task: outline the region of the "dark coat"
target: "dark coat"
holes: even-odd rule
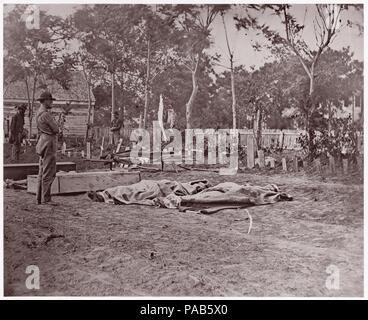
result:
[[[122,123],[120,119],[116,119],[116,118],[112,120],[110,127],[110,131],[115,132],[121,131],[120,130],[122,126]]]
[[[23,115],[19,112],[17,112],[11,119],[10,129],[9,142],[9,143],[14,144],[21,144],[22,141],[24,137],[23,133],[24,129],[24,115]]]

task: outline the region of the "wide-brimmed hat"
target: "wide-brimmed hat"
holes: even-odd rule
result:
[[[43,91],[45,92],[42,92],[40,96],[37,100],[39,101],[52,100],[56,100],[56,99],[52,97],[51,93],[47,91]]]

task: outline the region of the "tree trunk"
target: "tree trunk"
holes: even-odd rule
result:
[[[32,136],[32,127],[33,113],[34,109],[35,95],[37,80],[37,75],[35,75],[34,80],[32,91],[32,95],[31,106],[29,115],[29,127],[30,131],[29,135],[31,139]]]
[[[258,150],[260,150],[262,146],[261,143],[262,139],[262,113],[260,108],[258,106],[254,120],[253,131],[253,135],[254,133],[257,149]]]
[[[191,120],[192,116],[192,112],[193,106],[196,96],[198,92],[198,85],[197,72],[200,59],[200,55],[198,55],[198,57],[194,70],[192,70],[192,92],[190,97],[186,105],[186,127],[187,129],[191,129],[192,125]]]
[[[258,128],[257,137],[258,141],[257,142],[258,150],[261,150],[262,148],[262,113],[260,109],[259,109],[257,114],[258,124]]]
[[[91,118],[92,106],[90,90],[90,86],[89,81],[87,75],[84,70],[83,70],[85,77],[87,86],[88,96],[88,107],[87,124],[85,139],[85,141],[86,143],[89,136],[89,134],[91,127]],[[93,122],[92,123],[93,125]]]
[[[314,92],[314,67],[311,71],[310,78],[309,91],[309,95],[311,98]]]
[[[352,122],[354,125],[355,112],[356,100],[355,93],[353,96],[352,114]]]
[[[315,151],[314,139],[315,137],[315,129],[312,123],[310,122],[313,122],[313,114],[315,109],[314,94],[315,85],[314,78],[314,64],[312,64],[309,77],[310,81],[309,88],[309,94],[308,98],[306,102],[306,111],[307,115],[306,124],[306,129],[308,136],[309,157],[313,160]]]
[[[32,114],[31,105],[31,100],[30,96],[28,80],[27,76],[26,75],[25,81],[27,94],[28,104],[28,109],[29,125],[31,129]],[[30,129],[29,135],[29,139],[31,139],[31,131]]]
[[[143,128],[146,128],[147,114],[149,99],[149,90],[150,68],[150,58],[151,54],[150,43],[150,39],[148,39],[147,42],[147,65],[146,74],[145,93],[145,100],[143,118]]]
[[[233,129],[236,129],[237,127],[237,117],[236,104],[235,85],[234,73],[233,62],[233,57],[232,55],[230,60],[231,64],[231,82],[232,100],[232,104],[233,122]]]
[[[111,110],[111,121],[113,120],[113,116],[115,111],[116,106],[115,108],[115,77],[114,72],[111,72],[112,91],[111,92],[111,105],[112,103]]]
[[[330,138],[331,130],[331,123],[332,113],[331,106],[331,102],[327,100],[328,110],[328,135]]]
[[[231,80],[232,103],[233,126],[233,130],[237,128],[237,123],[236,104],[235,85],[234,74],[233,57],[233,53],[231,50],[229,42],[227,30],[225,21],[224,16],[224,14],[222,14],[222,20],[224,28],[227,46],[230,59]]]

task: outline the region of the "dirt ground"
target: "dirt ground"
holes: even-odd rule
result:
[[[352,296],[363,296],[363,185],[361,180],[350,177],[334,179],[290,173],[241,173],[232,177],[220,176],[215,173],[190,171],[177,174],[169,172],[141,174],[143,179],[159,179],[166,178],[187,181],[206,178],[214,184],[228,180],[240,183],[248,182],[256,185],[277,184],[281,189],[294,197],[294,201],[248,208],[253,220],[252,233],[246,234],[250,223],[244,210],[228,210],[209,215],[200,215],[193,213],[182,213],[175,210],[132,205],[128,206],[117,206],[92,202],[84,195],[59,196],[53,198],[64,205],[57,207],[37,206],[35,196],[20,190],[5,189],[4,194],[4,223],[5,295],[130,296]],[[38,265],[40,272],[40,290],[27,290],[25,284],[27,275],[25,271],[28,265]],[[326,281],[329,276],[325,269],[331,265],[337,266],[339,273],[339,289],[327,289]]]

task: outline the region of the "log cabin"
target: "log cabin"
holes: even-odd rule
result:
[[[74,72],[72,76],[67,90],[55,81],[40,82],[35,91],[35,100],[39,97],[42,91],[46,90],[50,91],[54,98],[56,99],[53,104],[52,113],[56,122],[64,108],[71,110],[65,115],[64,131],[64,135],[68,137],[81,137],[85,135],[87,125],[89,102],[87,86],[82,73],[78,72]],[[3,125],[5,138],[8,137],[11,117],[16,111],[15,106],[25,103],[28,107],[27,87],[24,81],[17,81],[4,86],[3,102],[4,106],[3,110]],[[32,137],[36,137],[37,131],[35,117],[34,117],[40,105],[39,101],[35,101],[34,106],[32,124]],[[91,90],[90,94],[91,104],[91,122],[93,124],[95,99]],[[25,128],[29,133],[29,108],[27,108],[25,116]]]

